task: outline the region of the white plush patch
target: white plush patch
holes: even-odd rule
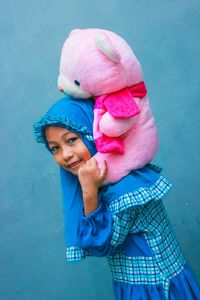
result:
[[[58,80],[58,89],[63,91],[65,93],[75,98],[86,99],[92,96],[89,92],[85,91],[75,84],[70,81],[64,76],[63,75],[59,75]]]

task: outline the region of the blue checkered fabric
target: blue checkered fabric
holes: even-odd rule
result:
[[[114,280],[131,284],[152,285],[162,285],[167,300],[168,298],[170,280],[177,275],[183,270],[185,262],[178,245],[167,217],[162,201],[155,201],[153,200],[144,205],[133,207],[113,215],[113,231],[111,243],[113,246],[122,245],[128,233],[131,234],[142,232],[154,256],[138,256],[132,257],[126,255],[124,249],[120,246],[113,256],[107,257],[112,274]]]
[[[86,256],[90,256],[90,254],[86,252],[86,251],[81,248],[77,246],[68,246],[70,247],[66,247],[66,260],[67,262],[71,262],[83,260]]]
[[[147,203],[152,199],[157,200],[161,199],[164,195],[168,192],[172,185],[169,181],[162,176],[159,176],[159,177],[156,181],[152,186],[148,187],[143,186],[135,190],[135,191],[124,194],[109,205],[109,207],[112,213],[115,214],[130,207],[139,205],[143,205]]]
[[[111,245],[116,248],[119,245],[123,244],[124,240],[125,241],[130,230],[130,225],[133,219],[134,219],[135,212],[135,210],[131,216],[130,211],[131,210],[133,209],[129,209],[128,213],[127,210],[124,210],[117,214],[115,214],[112,216],[113,222],[112,234]]]
[[[70,246],[72,247],[67,247],[66,250],[66,258],[67,262],[78,261],[79,261],[85,258],[85,251],[77,246]]]

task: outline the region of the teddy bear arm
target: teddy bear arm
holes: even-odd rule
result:
[[[99,123],[99,127],[101,132],[107,136],[111,137],[115,137],[120,136],[129,130],[133,124],[136,120],[137,116],[135,116],[131,118],[115,118],[111,116],[107,111],[102,117]]]

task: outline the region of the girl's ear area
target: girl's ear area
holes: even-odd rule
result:
[[[99,50],[111,60],[114,62],[119,63],[121,59],[120,55],[117,52],[113,47],[111,42],[108,36],[104,32],[100,31],[95,35],[94,39],[96,46]]]

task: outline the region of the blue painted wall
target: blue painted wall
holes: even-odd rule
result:
[[[110,0],[94,1],[90,0],[56,1],[49,0],[19,1],[7,0],[1,1],[0,8],[1,15],[0,22],[1,39],[0,46],[0,72],[1,94],[0,98],[1,142],[0,168],[1,172],[0,209],[0,267],[1,271],[0,288],[0,299],[7,300],[47,300],[112,299],[111,277],[105,259],[91,258],[80,264],[65,264],[63,223],[58,171],[50,156],[43,147],[33,141],[32,123],[61,95],[57,91],[57,79],[60,51],[65,38],[72,28],[98,27],[110,29],[123,36],[133,48],[142,64],[152,106],[159,130],[160,140],[160,148],[155,161],[164,167],[164,173],[174,184],[173,190],[165,199],[165,204],[175,231],[184,253],[199,281],[200,279],[200,197],[200,162],[199,158],[200,140],[200,75],[200,2],[196,0],[139,0]]]

